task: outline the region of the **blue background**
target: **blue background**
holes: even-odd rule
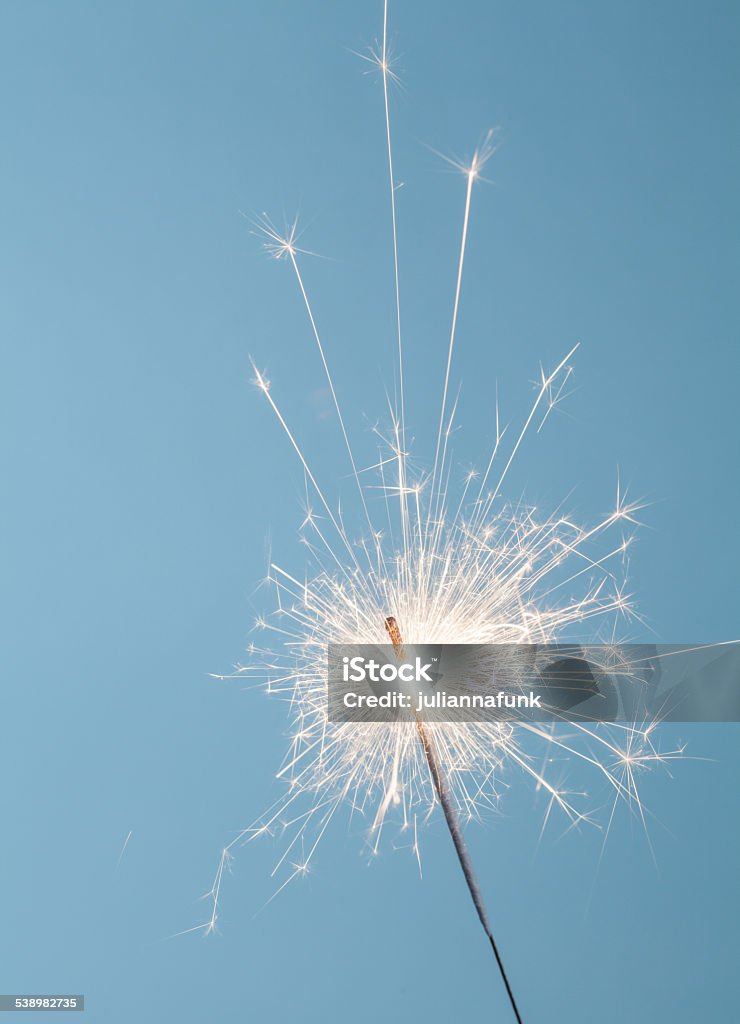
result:
[[[508,1010],[441,821],[424,835],[422,882],[410,851],[387,848],[368,868],[361,827],[331,829],[309,874],[257,915],[276,887],[268,875],[280,845],[267,839],[242,850],[224,887],[220,935],[171,937],[208,916],[196,897],[210,886],[221,846],[282,792],[273,776],[286,747],[286,715],[281,703],[208,678],[241,659],[255,615],[273,606],[263,578],[267,547],[300,574],[300,473],[250,377],[248,354],[264,369],[334,498],[349,484],[336,472],[342,449],[291,270],[266,259],[241,212],[304,217],[306,246],[331,258],[303,265],[362,464],[377,458],[371,430],[393,381],[393,305],[381,83],[355,55],[381,34],[381,2],[5,2],[0,50],[0,279],[4,680],[0,753],[0,988],[6,992],[85,992],[89,1021],[506,1021]],[[617,465],[632,494],[652,502],[631,563],[632,588],[655,637],[669,643],[737,638],[737,465],[738,6],[732,2],[392,3],[391,28],[404,86],[392,94],[410,419],[420,464],[432,455],[465,184],[427,148],[467,156],[488,127],[501,127],[488,185],[476,188],[453,381],[463,385],[455,461],[461,472],[488,451],[496,380],[506,421],[525,412],[540,358],[549,367],[578,339],[577,390],[516,463],[507,490],[550,508],[562,500],[585,522],[612,507]],[[664,746],[686,739],[694,757],[644,780],[656,864],[639,825],[621,814],[599,863],[602,834],[553,825],[538,844],[542,804],[515,773],[498,818],[468,836],[525,1022],[737,1021],[738,727],[666,728]]]

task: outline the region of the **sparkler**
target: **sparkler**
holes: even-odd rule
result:
[[[572,826],[592,820],[575,795],[548,777],[553,753],[576,760],[604,781],[613,797],[609,825],[621,800],[646,822],[636,783],[637,772],[681,754],[657,750],[654,723],[637,726],[549,725],[501,721],[454,723],[331,723],[327,716],[327,644],[382,644],[386,631],[400,657],[404,643],[549,643],[598,619],[608,622],[612,639],[618,618],[631,612],[631,600],[618,566],[624,562],[640,505],[629,501],[618,483],[615,507],[600,522],[581,527],[562,511],[542,517],[535,508],[506,504],[501,496],[508,472],[530,430],[540,430],[565,391],[576,346],[550,372],[541,369],[535,400],[509,445],[496,408],[495,435],[483,474],[469,472],[458,491],[452,483],[450,441],[457,403],[450,408],[449,391],[474,190],[493,148],[489,135],[467,164],[456,164],[465,181],[465,199],[433,467],[428,476],[411,474],[407,444],[397,216],[389,92],[394,77],[388,49],[388,0],[384,0],[382,46],[367,58],[381,74],[389,185],[398,388],[388,437],[376,429],[382,451],[375,469],[384,512],[384,527],[374,524],[369,490],[354,454],[320,330],[301,271],[303,256],[296,223],[281,232],[265,216],[259,224],[268,252],[291,267],[330,392],[365,524],[357,539],[318,476],[265,375],[253,364],[256,382],[299,461],[306,478],[306,512],[301,532],[310,560],[302,579],[273,562],[267,575],[277,594],[277,612],[257,624],[280,639],[276,649],[253,642],[248,663],[236,675],[266,679],[268,691],[287,696],[293,718],[290,751],[277,777],[288,781],[288,791],[262,819],[236,836],[223,851],[210,895],[211,913],[205,931],[216,928],[224,873],[236,844],[282,829],[289,839],[273,873],[286,875],[275,894],[308,869],[317,845],[340,808],[371,815],[372,852],[377,854],[386,823],[394,816],[413,837],[412,848],[421,869],[418,826],[440,804],[479,918],[491,943],[517,1020],[521,1020],[495,943],[462,834],[462,826],[498,804],[498,776],[518,767],[548,799],[542,829],[556,807]]]

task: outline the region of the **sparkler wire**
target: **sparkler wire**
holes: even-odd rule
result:
[[[447,781],[432,736],[425,728],[422,720],[414,713],[415,726],[424,752],[431,776],[466,883],[480,922],[488,938],[498,966],[517,1024],[522,1024],[522,1019],[499,951],[490,924],[482,894],[476,877],[471,857],[464,839]],[[385,626],[399,661],[406,660],[402,637],[397,621],[392,615],[385,618]]]

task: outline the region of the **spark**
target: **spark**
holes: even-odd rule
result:
[[[456,496],[449,483],[408,482],[385,475],[403,454],[378,460],[381,484],[362,486],[380,488],[385,510],[396,521],[406,514],[401,499],[414,494],[407,531],[374,529],[363,543],[352,540],[285,418],[264,375],[254,367],[255,380],[299,460],[325,516],[309,515],[303,521],[313,560],[302,579],[274,562],[268,574],[277,595],[276,618],[262,617],[262,625],[285,641],[278,649],[261,648],[235,676],[261,682],[287,701],[293,723],[288,754],[277,775],[288,784],[287,792],[264,818],[237,836],[229,848],[280,828],[288,838],[288,848],[323,833],[342,806],[368,817],[373,853],[379,852],[383,831],[393,817],[405,823],[428,818],[437,801],[425,748],[414,722],[389,725],[328,722],[326,652],[329,643],[383,643],[390,608],[406,643],[546,643],[573,637],[601,620],[613,631],[619,619],[635,614],[632,601],[618,570],[626,539],[603,545],[608,536],[635,518],[641,503],[629,501],[619,485],[613,509],[593,524],[583,527],[562,511],[550,517],[523,503],[507,504],[499,495],[507,472],[550,389],[571,373],[573,350],[550,371],[543,374],[532,406],[506,452],[498,424],[491,468],[501,459],[502,467],[490,492],[482,485],[468,501]],[[581,764],[606,782],[615,801],[645,820],[637,783],[638,772],[664,763],[679,752],[658,753],[652,727],[511,724],[503,722],[427,723],[449,790],[450,805],[462,821],[480,820],[498,808],[501,788],[516,768],[547,796],[546,821],[557,808],[573,828],[593,821],[584,798],[548,776],[555,752]],[[217,905],[223,873],[223,861],[211,895]],[[310,863],[317,844],[312,840],[301,865]],[[285,859],[291,879],[301,872]],[[477,477],[467,471],[462,491]],[[392,534],[401,546],[389,546]]]
[[[116,864],[116,871],[120,866],[121,862],[133,832],[133,830],[130,830],[127,835],[125,839],[122,847]]]

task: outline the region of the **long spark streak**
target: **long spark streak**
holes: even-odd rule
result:
[[[453,350],[457,325],[458,313],[468,231],[473,183],[476,176],[473,169],[475,158],[473,164],[467,174],[467,185],[464,214],[455,290],[452,321],[450,333],[440,415],[432,477],[431,490],[433,496],[436,482],[441,442],[443,432]],[[441,476],[443,466],[439,468]],[[437,502],[435,509],[439,508]]]
[[[395,296],[396,325],[399,375],[400,429],[402,444],[405,444],[405,409],[404,384],[399,275],[396,204],[395,196],[396,188],[393,165],[393,154],[391,136],[389,100],[389,84],[390,70],[387,39],[388,31],[388,0],[384,0],[383,31],[381,66],[383,86],[386,136],[392,228]]]
[[[257,369],[256,365],[252,363],[256,383],[265,396],[297,455],[304,469],[329,517],[331,522],[344,544],[354,564],[359,568],[359,564],[348,540],[344,530],[337,520],[326,499],[302,451],[281,412],[271,395],[269,383]],[[342,569],[341,564],[335,555],[335,560]]]
[[[341,430],[365,515],[372,532],[373,527],[352,449],[329,367],[311,306],[297,262],[295,249],[292,245],[287,251],[302,295],[332,397]]]

